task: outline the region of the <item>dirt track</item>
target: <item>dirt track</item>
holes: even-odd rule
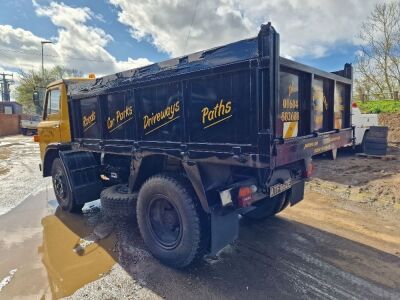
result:
[[[316,193],[308,193],[304,202],[288,210],[280,216],[258,224],[249,224],[242,221],[239,241],[224,251],[215,259],[209,259],[196,268],[188,271],[177,271],[164,267],[152,258],[143,254],[142,245],[136,229],[133,234],[126,234],[126,228],[135,228],[133,224],[120,225],[120,252],[123,269],[115,269],[109,275],[77,292],[74,298],[78,299],[85,295],[100,295],[104,298],[117,297],[118,293],[129,295],[129,290],[136,290],[136,296],[166,297],[168,299],[204,299],[210,298],[214,299],[317,298],[339,299],[343,298],[374,299],[381,298],[394,299],[400,297],[400,235],[397,229],[400,224],[398,220],[381,216],[377,217],[374,211],[366,210],[356,205],[349,205],[343,208],[343,203],[329,200]],[[111,284],[122,279],[125,283],[119,290]]]
[[[400,212],[387,202],[358,200],[343,195],[341,188],[356,189],[380,182],[390,182],[398,177],[398,160],[385,163],[384,170],[387,176],[379,176],[379,161],[356,158],[347,153],[341,153],[336,163],[323,159],[315,161],[319,170],[314,181],[320,182],[319,187],[309,185],[304,201],[286,210],[278,216],[257,224],[241,221],[240,238],[234,245],[228,247],[217,257],[205,259],[201,264],[189,270],[179,271],[167,268],[151,257],[144,246],[133,219],[129,223],[119,222],[112,228],[108,222],[104,222],[99,208],[94,202],[86,206],[84,215],[78,216],[64,213],[58,209],[49,182],[46,189],[30,196],[17,207],[0,217],[0,282],[9,275],[11,281],[0,290],[0,299],[24,298],[29,299],[46,299],[63,297],[75,292],[71,299],[136,299],[140,298],[153,299],[165,297],[169,299],[237,299],[241,298],[256,299],[275,298],[282,299],[314,298],[333,299],[400,299]],[[360,181],[348,187],[343,183],[352,178]],[[371,170],[355,169],[360,165],[371,166]],[[331,189],[331,185],[337,185],[338,189]],[[16,269],[12,277],[9,272]],[[373,174],[366,179],[365,174]],[[369,198],[363,194],[362,199]]]
[[[13,136],[9,137],[0,137],[0,215],[8,211],[23,201],[28,194],[41,188],[44,182],[39,170],[39,165],[40,159],[39,152],[39,148],[37,144],[33,142],[33,138],[24,136]]]
[[[368,206],[374,207],[378,210],[386,209],[390,210],[394,209],[400,213],[400,194],[398,191],[400,184],[400,148],[393,145],[389,148],[388,155],[389,160],[357,157],[351,149],[340,151],[338,160],[334,162],[327,159],[314,158],[314,163],[316,170],[312,181],[307,185],[310,190],[322,192],[349,201],[364,203]]]

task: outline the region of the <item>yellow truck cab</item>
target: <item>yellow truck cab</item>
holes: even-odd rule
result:
[[[94,74],[90,74],[88,78],[79,78],[63,79],[52,82],[47,86],[43,106],[42,120],[38,126],[38,136],[35,136],[35,141],[39,142],[41,159],[43,164],[44,158],[48,145],[52,143],[69,143],[71,139],[68,105],[67,100],[67,93],[68,85],[75,83],[94,79]],[[34,97],[34,100],[38,101],[39,100]]]

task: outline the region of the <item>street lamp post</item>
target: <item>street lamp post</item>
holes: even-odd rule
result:
[[[42,66],[42,79],[44,79],[44,60],[43,45],[46,44],[53,43],[50,41],[41,41],[41,50]]]

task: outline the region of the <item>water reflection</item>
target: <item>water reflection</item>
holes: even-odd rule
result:
[[[114,234],[109,234],[107,226],[103,227],[101,223],[94,227],[89,220],[92,218],[98,218],[99,213],[92,215],[76,215],[64,212],[58,207],[53,215],[49,215],[43,218],[41,222],[43,229],[43,241],[38,250],[47,272],[49,285],[53,298],[60,298],[70,295],[78,289],[90,282],[99,278],[113,266],[117,259],[116,254],[113,250],[115,245],[115,238]],[[99,228],[100,233],[95,232]]]

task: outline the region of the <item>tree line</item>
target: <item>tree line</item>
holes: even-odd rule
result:
[[[372,95],[382,95],[378,98],[394,99],[399,100],[400,82],[400,1],[377,4],[367,19],[362,25],[359,36],[360,42],[360,47],[357,55],[355,68],[356,72],[355,77],[355,96],[361,100],[365,100]]]

